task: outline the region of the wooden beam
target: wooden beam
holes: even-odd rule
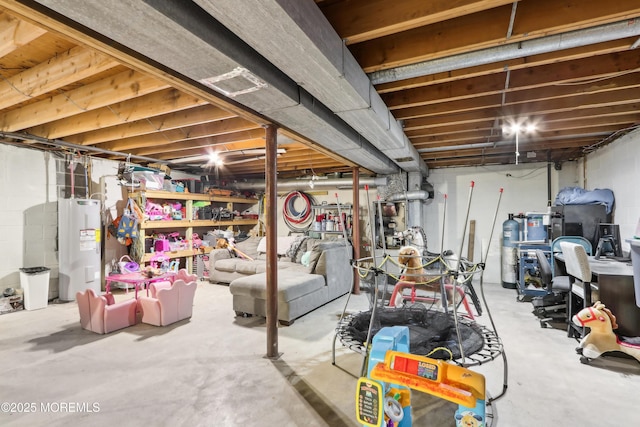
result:
[[[205,106],[206,102],[191,95],[183,93],[176,89],[168,88],[134,98],[114,103],[110,105],[30,128],[26,131],[34,134],[51,138],[63,138],[70,137],[68,141],[82,144],[86,144],[81,135],[74,137],[69,136],[109,127],[126,124],[140,120],[146,120],[152,117],[176,111],[180,111],[201,105]],[[86,145],[92,145],[94,141],[87,140]],[[123,138],[122,135],[111,139]],[[101,139],[99,133],[97,139]]]
[[[460,0],[453,3],[449,0],[434,0],[427,2],[420,0],[396,0],[392,2],[385,0],[352,0],[347,2],[333,2],[326,6],[319,5],[323,12],[341,38],[349,45],[415,28],[458,17],[462,15],[472,13],[506,4],[511,4],[513,0]],[[348,13],[344,12],[348,7]]]
[[[197,139],[190,140],[182,142],[173,142],[163,143],[157,140],[158,144],[152,145],[148,148],[131,149],[130,153],[145,156],[156,156],[157,153],[164,153],[177,152],[193,148],[202,147],[212,147],[217,145],[249,140],[256,139],[265,135],[262,129],[253,129],[220,135],[215,135]]]
[[[65,117],[70,117],[82,111],[87,111],[163,89],[169,86],[165,83],[161,82],[155,78],[131,70],[119,74],[107,79],[101,80],[61,94],[52,96],[44,100],[29,104],[21,108],[8,111],[0,116],[0,131],[18,131]]]
[[[470,220],[469,223],[468,247],[467,255],[467,259],[471,262],[473,262],[474,257],[475,241],[475,231],[476,221],[474,220]]]
[[[610,91],[636,91],[640,85],[639,73],[631,73],[617,77],[594,79],[594,83],[576,84],[566,84],[550,82],[547,86],[508,91],[503,98],[499,93],[487,95],[482,94],[466,99],[458,99],[420,107],[415,107],[404,110],[402,116],[408,111],[412,117],[423,117],[447,113],[449,114],[487,108],[498,108],[502,103],[502,109],[519,104],[528,104],[535,101],[553,100],[560,98],[585,96]]]
[[[93,145],[104,142],[155,133],[159,131],[164,131],[197,125],[232,118],[236,116],[234,113],[230,113],[212,105],[200,105],[200,102],[196,100],[193,104],[186,102],[187,109],[182,109],[178,111],[163,115],[146,117],[122,124],[80,134],[65,137],[65,141],[83,145]],[[186,97],[191,99],[191,95],[181,94]],[[168,109],[173,110],[175,108],[169,108],[169,105],[165,105]],[[188,105],[194,105],[194,108],[188,108]]]
[[[261,137],[250,139],[234,141],[230,136],[227,141],[212,145],[197,146],[192,148],[185,148],[177,152],[175,151],[159,151],[154,157],[163,160],[170,160],[202,155],[208,155],[215,151],[221,151],[242,149],[263,148],[265,143],[263,135]]]
[[[627,51],[637,38],[633,37],[568,49],[514,59],[502,62],[493,63],[474,66],[402,80],[376,85],[376,90],[381,94],[430,85],[452,82],[473,77],[505,72],[507,69],[512,71],[567,61],[571,61],[601,55]]]
[[[101,54],[83,47],[76,47],[62,54],[57,54],[48,61],[37,65],[9,78],[0,82],[0,109],[4,109],[39,96],[46,93],[56,90],[80,80],[118,66],[117,62]]]
[[[640,108],[640,102],[638,103],[614,105],[607,105],[584,109],[580,110],[580,115],[576,116],[575,110],[571,110],[545,114],[540,116],[539,126],[543,127],[557,122],[561,122],[573,120],[586,120],[623,115],[635,114]],[[446,124],[439,126],[410,130],[404,132],[413,143],[420,141],[416,138],[427,137],[453,135],[473,131],[480,132],[484,132],[489,136],[492,129],[500,135],[502,129],[494,128],[495,120],[487,120],[477,122]]]
[[[439,159],[446,159],[450,158],[499,154],[502,153],[513,153],[515,150],[515,142],[508,144],[503,144],[492,147],[464,148],[456,148],[456,145],[451,145],[450,150],[430,152],[420,152],[421,156],[432,160]],[[579,148],[597,141],[601,137],[579,138],[573,138],[568,136],[564,139],[549,141],[542,138],[536,141],[528,141],[520,148],[521,156],[525,156],[525,153],[531,151],[541,151],[556,150],[568,148]]]
[[[507,102],[517,102],[518,98],[513,92],[544,87],[549,88],[544,96],[552,96],[554,91],[560,96],[570,96],[577,92],[592,91],[638,84],[637,71],[640,67],[640,57],[633,50],[622,53],[605,55],[573,61],[569,63],[565,62],[510,72]],[[501,94],[505,89],[506,73],[463,79],[454,83],[446,83],[386,94],[382,98],[398,119],[418,114],[418,109],[411,110],[407,107],[423,106],[449,101],[471,99],[484,95]],[[540,91],[532,91],[520,97],[521,102],[532,96],[543,97]],[[579,83],[585,81],[584,85]]]
[[[6,12],[0,12],[0,57],[5,56],[19,48],[27,44],[45,34],[46,30],[19,19]]]
[[[507,5],[387,36],[350,46],[350,49],[357,61],[367,73],[376,71],[500,45],[509,42],[516,42],[560,33],[637,17],[640,12],[640,6],[636,0],[621,0],[614,2],[603,2],[599,0],[582,0],[579,8],[570,0],[538,0],[534,2],[520,2],[511,38],[507,40],[506,29],[511,13],[511,5]]]
[[[158,151],[162,151],[165,145],[171,145],[174,152],[182,144],[189,146],[188,141],[193,140],[199,140],[218,137],[227,134],[240,135],[244,132],[260,129],[260,126],[252,122],[241,118],[237,117],[233,118],[189,127],[158,132],[151,134],[121,139],[99,144],[100,148],[116,151],[132,152],[137,149],[154,148]],[[247,139],[256,137],[255,134],[246,133]]]
[[[109,55],[125,65],[154,77],[176,88],[199,98],[206,100],[227,110],[234,112],[240,116],[264,125],[269,122],[266,118],[234,101],[227,98],[211,89],[206,88],[200,85],[196,86],[191,82],[185,80],[182,76],[156,68],[154,64],[147,63],[145,59],[133,55],[128,51],[120,50],[120,46],[115,46],[103,41],[97,40],[81,31],[66,25],[41,11],[30,7],[14,0],[0,0],[0,6],[10,11],[11,14],[33,23],[37,23],[39,28],[43,28]]]
[[[462,158],[450,158],[438,160],[433,160],[423,157],[429,168],[459,167],[468,166],[494,165],[507,164],[513,164],[515,158],[513,153],[509,153],[493,155],[493,154],[484,153],[476,156],[470,156]],[[566,161],[584,157],[584,154],[581,148],[568,148],[552,153],[550,161]],[[533,159],[527,159],[526,156],[520,156],[519,163],[523,164],[528,163],[539,163],[543,165],[548,162],[547,158],[541,159],[537,157]]]
[[[406,130],[443,126],[447,124],[482,122],[488,119],[499,119],[525,117],[534,118],[540,116],[543,120],[545,115],[560,112],[574,111],[574,115],[579,114],[578,110],[617,105],[637,105],[637,99],[630,98],[624,91],[611,91],[602,93],[586,94],[582,96],[567,97],[550,100],[534,101],[529,103],[506,106],[500,109],[483,109],[450,115],[444,114],[416,119],[406,120],[404,124]]]

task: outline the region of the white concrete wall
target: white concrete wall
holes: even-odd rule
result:
[[[633,237],[640,219],[640,190],[638,184],[640,180],[640,128],[609,144],[588,155],[583,164],[586,188],[590,190],[597,188],[608,188],[614,192],[615,200],[613,215],[613,223],[619,224],[623,250],[628,252],[631,246],[623,240]]]
[[[497,216],[487,258],[484,279],[485,283],[497,283],[501,282],[500,273],[502,234],[502,224],[508,217],[508,213],[546,212],[548,204],[547,163],[537,163],[506,166],[452,168],[432,170],[428,180],[435,188],[435,198],[426,208],[426,222],[423,226],[428,240],[428,250],[437,253],[441,252],[442,229],[444,223],[444,242],[442,248],[453,250],[457,255],[463,242],[462,255],[467,257],[469,227],[463,239],[463,232],[469,199],[471,182],[475,182],[469,212],[469,220],[476,220],[473,260],[478,263],[486,253],[494,217],[497,209]],[[552,202],[560,188],[575,185],[576,162],[563,163],[561,171],[551,170],[551,196]],[[503,194],[498,209],[499,189],[503,187]],[[447,196],[445,214],[445,193]]]
[[[57,217],[56,169],[53,156],[39,151],[0,144],[0,183],[2,206],[0,210],[0,270],[0,290],[10,287],[20,288],[20,279],[19,268],[24,267],[46,266],[52,269],[50,275],[57,282],[57,272],[58,264],[56,251]]]

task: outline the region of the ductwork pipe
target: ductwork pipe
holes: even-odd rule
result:
[[[640,19],[631,19],[625,21],[538,38],[476,51],[423,62],[375,72],[368,75],[374,85],[393,82],[405,79],[418,77],[480,65],[499,62],[519,58],[605,42],[640,35]]]
[[[431,198],[429,192],[422,190],[413,190],[408,192],[390,194],[392,195],[386,197],[385,201],[390,202],[395,202],[408,200],[409,201],[413,201],[417,200],[426,201]]]
[[[350,188],[354,185],[352,179],[348,178],[320,179],[311,180],[311,178],[307,179],[277,180],[277,190],[311,190],[310,182],[313,182],[313,189],[331,187]],[[239,190],[264,190],[265,186],[265,181],[239,181],[233,183],[233,187]],[[367,185],[371,187],[387,186],[387,177],[380,177],[362,178],[359,179],[359,187]]]

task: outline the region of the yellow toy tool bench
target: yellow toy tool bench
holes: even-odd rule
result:
[[[374,338],[369,359],[367,377],[360,378],[357,384],[356,399],[356,415],[358,422],[367,427],[412,427],[411,404],[411,389],[418,390],[458,404],[458,409],[455,414],[456,426],[485,426],[485,376],[468,369],[439,360],[409,353],[409,329],[404,326],[395,326],[382,328]]]

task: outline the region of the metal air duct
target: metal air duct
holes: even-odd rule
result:
[[[417,200],[426,201],[432,198],[429,192],[422,190],[413,190],[405,192],[399,193],[394,193],[386,197],[385,201],[390,202],[401,202],[406,200],[411,201]]]
[[[387,83],[475,66],[503,61],[578,47],[640,35],[640,20],[636,19],[625,20],[625,21],[548,36],[499,46],[422,62],[415,64],[378,71],[368,74],[374,85],[378,84]]]
[[[351,178],[331,178],[327,179],[313,179],[314,189],[330,187],[333,188],[350,188],[354,185]],[[312,180],[309,178],[307,179],[277,180],[277,186],[278,190],[294,190],[307,191],[312,189],[309,184]],[[264,190],[266,181],[260,180],[247,181],[237,181],[231,185],[238,190]],[[387,177],[378,177],[362,178],[359,179],[359,186],[363,188],[366,184],[371,187],[387,186]]]

